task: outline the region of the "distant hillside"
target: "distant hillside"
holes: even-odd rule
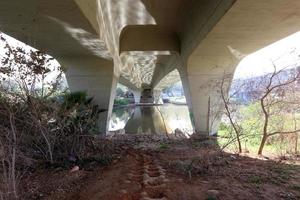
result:
[[[259,94],[259,90],[268,84],[273,73],[269,73],[267,74],[253,77],[244,79],[237,79],[233,80],[230,90],[230,95],[238,102],[242,104],[247,104],[255,100],[255,98],[253,94]],[[290,68],[280,71],[273,79],[273,85],[276,85],[280,83],[285,81],[295,74],[295,71],[299,72],[300,70],[300,66],[294,68]],[[298,81],[294,83],[297,91],[300,91],[300,81]]]

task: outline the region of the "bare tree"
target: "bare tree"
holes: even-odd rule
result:
[[[0,90],[0,118],[1,122],[0,127],[0,177],[0,190],[4,190],[0,193],[0,197],[4,199],[18,199],[17,188],[17,182],[18,175],[16,165],[18,159],[20,155],[19,153],[20,138],[26,138],[26,134],[33,136],[36,132],[34,126],[43,137],[44,142],[39,145],[40,150],[46,145],[49,162],[53,162],[53,157],[52,155],[53,147],[49,132],[46,134],[45,126],[42,125],[42,118],[45,118],[39,110],[45,108],[42,102],[53,94],[57,90],[61,80],[62,71],[58,68],[58,74],[55,81],[47,81],[46,79],[51,70],[51,63],[52,58],[41,52],[32,50],[29,51],[19,47],[14,47],[9,44],[4,37],[0,34],[1,43],[5,43],[5,56],[1,58],[0,75],[1,79]],[[37,145],[32,143],[29,145]]]
[[[97,133],[97,128],[99,117],[99,113],[105,111],[100,109],[98,105],[94,105],[91,98],[87,97],[86,93],[82,92],[72,93],[68,92],[63,81],[63,72],[60,66],[53,62],[53,58],[40,51],[34,50],[29,50],[10,45],[0,33],[0,40],[5,43],[5,56],[1,57],[0,74],[1,79],[0,86],[0,191],[0,200],[5,199],[16,199],[18,195],[17,191],[18,179],[17,175],[22,173],[31,162],[27,163],[28,160],[33,161],[37,160],[48,165],[68,160],[71,157],[77,161],[86,155],[85,150],[86,146],[93,137],[93,133]]]
[[[238,122],[238,119],[236,115],[237,106],[234,101],[233,98],[238,90],[234,91],[236,92],[229,93],[229,87],[231,82],[232,76],[231,74],[227,74],[226,76],[225,72],[221,80],[220,87],[220,94],[224,108],[224,113],[225,115],[228,119],[232,127],[235,134],[235,136],[233,140],[228,143],[229,145],[232,141],[236,141],[238,145],[238,149],[239,153],[242,153],[242,148],[241,141],[242,129]]]
[[[242,120],[239,112],[239,108],[242,104],[236,98],[241,90],[241,89],[245,90],[247,85],[243,82],[240,82],[243,84],[232,84],[233,74],[225,72],[221,75],[204,84],[202,87],[206,89],[209,88],[214,93],[208,94],[209,98],[209,122],[210,130],[214,130],[212,128],[218,126],[221,119],[225,119],[230,125],[226,131],[226,136],[222,137],[221,135],[222,139],[226,139],[225,143],[219,148],[224,149],[232,144],[236,144],[239,153],[242,153],[242,139],[245,139],[247,136],[247,131],[241,125]],[[231,85],[235,85],[235,88],[231,88]],[[211,101],[210,95],[212,95],[213,99]]]
[[[239,152],[242,152],[242,140],[252,136],[256,137],[261,133],[262,137],[259,149],[257,154],[261,155],[268,138],[272,136],[291,134],[295,135],[295,151],[297,151],[298,140],[297,137],[300,130],[297,126],[298,119],[295,113],[299,113],[300,95],[300,68],[291,68],[294,66],[289,66],[278,71],[274,63],[274,72],[260,76],[247,79],[235,80],[232,83],[232,74],[226,74],[225,72],[219,81],[215,81],[215,89],[220,95],[222,106],[221,112],[211,112],[210,114],[226,116],[227,122],[231,125],[228,130],[229,138],[224,147],[226,147],[232,143],[236,143]],[[247,107],[247,104],[255,104],[259,102],[259,109],[257,111],[257,118],[256,122],[246,126],[243,125],[244,120],[247,120],[240,111],[242,107]],[[253,130],[257,130],[257,133],[253,134]],[[287,119],[287,116],[291,116],[291,119]],[[212,106],[216,108],[218,106]]]
[[[19,143],[18,135],[18,131],[16,127],[16,122],[15,115],[14,111],[10,105],[5,105],[1,104],[0,108],[0,112],[3,113],[3,112],[7,113],[7,121],[0,124],[0,132],[1,130],[0,137],[0,172],[2,172],[0,176],[4,183],[2,187],[3,193],[0,186],[0,196],[4,199],[18,199],[17,189],[18,179],[17,181],[18,175],[16,165],[17,160],[18,156],[18,141]],[[1,185],[1,180],[0,183]]]
[[[258,152],[259,155],[261,155],[264,147],[268,138],[275,135],[280,134],[294,134],[300,131],[296,125],[296,120],[294,126],[288,127],[285,126],[285,121],[284,117],[289,113],[293,113],[296,109],[297,110],[300,102],[299,101],[298,96],[293,96],[297,88],[299,91],[299,86],[294,87],[296,83],[300,81],[300,72],[299,67],[295,70],[284,68],[278,71],[274,63],[273,66],[275,70],[271,73],[260,77],[260,81],[256,84],[252,84],[252,92],[253,98],[259,101],[263,117],[262,136],[261,143]],[[281,120],[277,121],[276,123],[272,123],[273,119],[282,116]]]

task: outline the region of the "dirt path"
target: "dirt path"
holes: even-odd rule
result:
[[[79,196],[75,199],[84,200],[88,199],[93,200],[99,199],[122,200],[167,200],[168,198],[166,187],[168,180],[166,177],[166,171],[153,156],[142,152],[138,152],[134,150],[127,150],[127,156],[109,169],[105,169],[101,174],[89,183],[89,187],[79,194]]]
[[[201,143],[191,143],[190,141],[177,143],[155,143],[156,146],[148,142],[144,142],[142,146],[140,141],[134,141],[138,145],[126,144],[120,144],[117,155],[111,164],[105,167],[96,165],[90,172],[85,167],[74,173],[70,173],[70,171],[63,171],[39,174],[34,173],[28,181],[30,188],[36,188],[34,194],[34,198],[26,198],[29,199],[50,200],[54,199],[61,200],[178,200],[230,200],[234,199],[245,200],[251,199],[256,200],[270,200],[296,200],[300,199],[300,165],[298,161],[294,159],[292,163],[276,160],[264,160],[222,152],[217,149],[206,147]],[[42,184],[46,179],[48,184]]]
[[[133,157],[134,161],[131,167],[130,173],[127,174],[128,180],[124,181],[128,183],[135,182],[141,186],[139,193],[140,199],[147,200],[153,199],[162,200],[167,200],[166,189],[166,184],[168,181],[166,177],[165,169],[163,169],[156,159],[154,159],[151,155],[147,155],[142,153],[134,153],[129,156]]]
[[[288,184],[288,179],[292,184],[292,175],[289,175],[289,166],[260,161],[255,159],[240,157],[236,157],[229,155],[210,155],[206,152],[196,151],[189,149],[189,151],[175,150],[156,152],[138,150],[130,149],[126,149],[123,156],[118,162],[104,170],[92,181],[86,183],[87,187],[79,194],[77,194],[71,199],[86,200],[158,200],[180,200],[184,199],[188,200],[223,199],[282,199],[293,200],[298,199],[297,191]],[[201,154],[198,161],[194,161],[195,166],[189,165],[184,165],[183,161]],[[295,178],[294,188],[299,186],[299,180]],[[187,172],[190,170],[191,176],[182,174]],[[178,163],[179,156],[184,159]],[[278,166],[273,170],[272,165]],[[298,174],[296,169],[292,171]],[[190,169],[186,167],[194,167]]]

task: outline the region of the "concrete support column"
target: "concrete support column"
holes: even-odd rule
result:
[[[163,104],[163,102],[161,94],[162,91],[160,90],[155,90],[154,88],[153,93],[154,103],[157,104]]]
[[[114,76],[114,70],[113,61],[103,59],[95,57],[85,57],[83,58],[73,58],[63,59],[63,64],[68,67],[66,74],[68,84],[71,92],[82,91],[87,92],[88,96],[93,98],[93,102],[98,105],[100,109],[106,110],[106,112],[100,113],[99,120],[99,130],[101,133],[105,133],[108,131],[109,123],[114,101],[116,88],[118,80],[118,76]]]
[[[136,104],[140,103],[141,95],[141,91],[139,90],[131,90],[131,92],[132,92],[134,96],[135,104]]]
[[[217,133],[222,113],[223,106],[219,91],[222,78],[222,74],[214,74],[202,73],[194,74],[196,73],[189,74],[185,71],[183,69],[180,73],[185,94],[191,115],[192,120],[194,124],[195,132],[198,133],[207,135],[208,134],[213,134]]]

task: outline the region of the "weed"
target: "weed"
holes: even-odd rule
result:
[[[217,198],[215,197],[210,196],[205,199],[206,200],[217,200]]]
[[[260,184],[264,181],[263,180],[261,177],[257,176],[252,176],[249,180],[250,183],[259,184]]]
[[[300,184],[296,185],[292,185],[291,187],[292,189],[297,191],[300,192]]]
[[[165,143],[161,143],[159,147],[160,149],[164,150],[169,148],[168,144]]]

